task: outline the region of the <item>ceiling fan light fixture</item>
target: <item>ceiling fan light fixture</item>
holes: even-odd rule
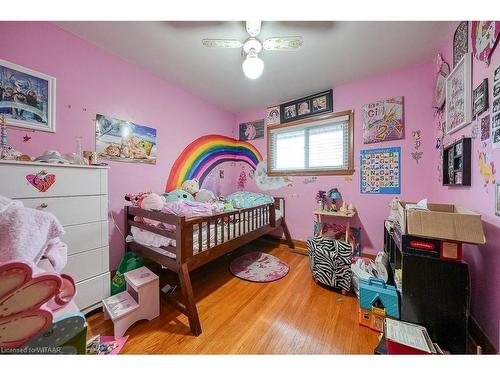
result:
[[[243,49],[247,54],[251,52],[250,51],[254,50],[255,53],[260,53],[262,49],[262,45],[260,41],[258,39],[251,37],[245,41],[243,45]]]
[[[242,69],[246,77],[253,80],[258,78],[262,75],[264,68],[264,63],[262,59],[260,59],[256,53],[249,53],[245,59],[242,64]]]

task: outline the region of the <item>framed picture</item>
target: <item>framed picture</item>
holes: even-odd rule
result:
[[[482,118],[481,121],[481,141],[485,141],[490,138],[490,115],[488,114]]]
[[[494,113],[492,120],[492,126],[494,129],[500,127],[500,112],[495,114]]]
[[[4,60],[0,60],[0,115],[4,115],[8,125],[23,128],[49,132],[56,132],[55,115],[56,101],[55,103],[56,78],[47,75]]]
[[[500,182],[497,181],[495,184],[495,215],[500,216]]]
[[[488,109],[488,80],[486,77],[477,88],[473,92],[473,118],[475,118],[486,110]]]
[[[298,99],[280,105],[281,123],[284,123],[301,119],[333,111],[333,91],[331,88],[330,90]]]
[[[239,124],[239,140],[246,141],[257,139],[264,138],[264,119],[260,119],[262,120],[257,120]]]
[[[156,133],[156,129],[140,125],[127,121],[121,120],[98,114],[96,116],[96,150],[101,158],[117,161],[131,162],[151,164],[156,164],[157,146]]]
[[[362,107],[363,127],[363,143],[365,144],[388,141],[402,139],[404,138],[404,99],[401,95],[400,97],[394,97],[366,104]]]
[[[471,79],[472,73],[471,68],[472,62],[470,53],[466,53],[461,60],[455,67],[447,78],[446,83],[446,134],[452,133],[462,128],[470,123],[472,119]]]
[[[490,57],[496,45],[497,40],[500,33],[500,21],[472,21],[471,31],[472,51],[475,58],[486,63],[488,66],[490,61]]]
[[[455,32],[453,40],[453,68],[459,63],[462,58],[468,51],[468,21],[462,21],[458,26]]]
[[[500,66],[496,68],[494,72],[494,76],[493,78],[495,83],[498,82],[500,82]]]
[[[292,121],[297,117],[296,104],[291,104],[293,105],[290,105],[283,107],[283,118],[284,122]]]
[[[279,125],[280,123],[280,107],[279,105],[267,108],[266,113],[265,124],[269,126],[275,125]]]
[[[433,99],[433,108],[440,110],[443,108],[445,101],[445,92],[446,78],[450,72],[450,68],[448,63],[443,60],[441,55],[438,53],[438,63],[440,67],[438,73],[436,74],[436,78]]]
[[[492,112],[496,112],[500,111],[500,97],[499,97],[495,99],[494,99],[493,103],[493,107]]]
[[[360,192],[363,194],[401,194],[401,147],[390,147],[392,148],[373,149],[361,150],[360,155]]]
[[[306,115],[311,113],[311,102],[310,100],[306,100],[299,103],[298,104],[298,116],[301,116]]]

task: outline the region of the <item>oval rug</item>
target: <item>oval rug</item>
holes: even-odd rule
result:
[[[229,269],[232,274],[239,278],[250,281],[257,282],[270,282],[278,280],[286,276],[289,270],[289,266],[284,262],[273,256],[259,251],[255,251],[243,255],[233,260],[230,264]]]

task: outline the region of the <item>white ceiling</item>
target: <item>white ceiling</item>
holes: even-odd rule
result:
[[[124,58],[174,83],[230,112],[239,113],[296,98],[327,89],[352,81],[400,68],[432,58],[446,39],[450,24],[446,22],[281,22],[274,21],[264,22],[258,39],[263,40],[270,36],[302,35],[305,42],[298,51],[264,51],[259,55],[265,62],[264,74],[258,79],[253,81],[246,78],[241,69],[243,58],[239,49],[215,49],[202,46],[201,38],[230,38],[244,41],[247,37],[244,22],[116,22],[56,22],[60,27]]]

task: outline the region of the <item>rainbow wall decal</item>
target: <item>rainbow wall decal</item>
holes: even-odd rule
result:
[[[187,146],[181,154],[175,161],[170,173],[166,186],[166,192],[170,191],[180,187],[185,180],[196,178],[200,182],[200,186],[211,170],[221,163],[228,161],[244,162],[255,170],[258,163],[263,160],[260,152],[251,144],[247,142],[220,135],[207,135],[197,139]]]

